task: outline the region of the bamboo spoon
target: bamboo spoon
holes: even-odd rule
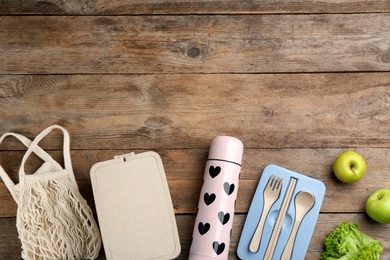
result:
[[[302,221],[305,216],[310,210],[314,205],[314,196],[310,193],[305,191],[301,191],[296,195],[295,200],[295,218],[292,231],[291,232],[287,243],[281,258],[281,260],[290,260],[298,229]]]

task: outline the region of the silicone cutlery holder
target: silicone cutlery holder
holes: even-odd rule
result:
[[[292,230],[295,216],[295,208],[294,201],[297,194],[302,191],[310,192],[314,197],[314,205],[303,219],[298,229],[291,257],[292,260],[299,259],[304,259],[314,231],[326,189],[324,184],[320,181],[315,179],[292,171],[275,165],[268,165],[264,170],[253,197],[244,226],[242,231],[237,250],[237,255],[242,259],[248,260],[253,259],[263,259],[276,221],[288,187],[291,179],[295,179],[296,183],[282,226],[272,259],[276,260],[280,259],[289,237]],[[261,216],[263,205],[263,193],[268,181],[272,175],[283,178],[282,190],[278,199],[271,208],[265,221],[262,235],[260,241],[260,245],[257,252],[251,252],[249,248],[253,235],[256,229]]]

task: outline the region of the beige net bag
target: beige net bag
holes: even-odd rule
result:
[[[0,165],[0,175],[18,205],[17,214],[17,228],[22,245],[22,259],[94,259],[98,257],[101,244],[100,233],[90,208],[80,193],[73,173],[70,155],[70,145],[69,134],[63,127],[54,125],[44,130],[32,142],[27,138],[19,134],[9,133],[3,135],[0,140],[0,144],[8,136],[13,136],[19,139],[28,149],[22,160],[19,172],[19,184],[15,185]],[[54,129],[61,129],[64,135],[63,151],[65,168],[55,161],[51,156],[38,146],[39,142]],[[45,162],[34,174],[26,174],[24,168],[27,159],[33,152]]]

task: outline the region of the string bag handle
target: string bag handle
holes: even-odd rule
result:
[[[69,178],[76,183],[73,171],[72,166],[70,155],[70,139],[68,131],[64,128],[58,125],[54,125],[45,129],[39,134],[36,137],[32,142],[30,146],[24,156],[19,170],[19,176],[20,182],[24,182],[26,176],[25,169],[25,164],[28,158],[34,150],[38,147],[38,143],[45,137],[54,130],[57,129],[62,130],[64,138],[63,139],[63,148],[64,166]],[[56,169],[59,164],[52,159],[50,155],[46,153],[41,158],[46,162],[51,163]],[[61,166],[56,170],[63,170]],[[56,163],[53,164],[53,160]]]
[[[2,179],[6,187],[7,187],[15,201],[18,202],[18,198],[19,198],[17,189],[15,184],[9,176],[1,165],[0,166],[0,176]],[[2,135],[0,139],[0,144],[8,137],[14,137],[19,140],[22,144],[29,148],[31,147],[32,141],[28,138],[20,134],[10,132]],[[41,148],[37,145],[32,151],[39,157],[43,160],[45,159],[43,158],[48,158],[49,162],[56,168],[62,168],[61,165],[51,158],[52,157],[48,154]]]

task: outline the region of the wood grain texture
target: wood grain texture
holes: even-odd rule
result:
[[[169,16],[0,16],[0,44],[0,74],[74,74],[85,73],[89,74],[140,73],[144,74],[157,73],[246,73],[323,72],[390,71],[390,15],[377,13],[364,14],[290,15],[260,15]]]
[[[307,260],[318,259],[324,248],[323,242],[326,236],[336,228],[337,224],[342,221],[355,222],[359,223],[360,230],[380,242],[385,250],[380,258],[385,260],[390,259],[390,253],[388,249],[390,245],[388,238],[388,233],[390,230],[382,225],[376,224],[371,221],[363,214],[320,214],[306,257]],[[17,237],[15,218],[0,218],[0,225],[3,231],[0,235],[0,241],[5,241],[0,244],[0,254],[3,259],[20,259],[20,243]],[[195,219],[195,215],[177,215],[176,219],[178,227],[182,250],[178,259],[188,259],[189,250],[191,243],[192,235],[192,231]],[[236,254],[238,243],[245,220],[245,215],[239,214],[234,216],[234,221],[232,235],[232,241],[230,245],[229,259],[239,259]],[[105,259],[103,251],[98,259]]]
[[[12,131],[27,135],[31,138],[51,124],[59,124],[67,128],[72,136],[71,143],[72,149],[139,149],[208,148],[211,139],[217,135],[231,135],[239,137],[244,143],[246,148],[289,148],[390,147],[390,138],[388,131],[390,124],[390,73],[310,74],[282,74],[260,75],[255,74],[235,75],[203,75],[198,74],[180,75],[102,75],[22,76],[4,75],[0,77],[0,108],[2,112],[2,124],[0,124],[0,133]],[[56,134],[48,143],[47,149],[60,149],[60,138]],[[22,149],[20,145],[15,147],[16,142],[4,142],[1,149]]]
[[[362,231],[380,241],[385,249],[381,259],[390,260],[390,225],[378,225],[366,215],[364,207],[367,197],[378,188],[390,188],[390,135],[390,1],[318,0],[303,1],[243,0],[164,0],[141,1],[99,0],[48,0],[16,1],[0,0],[0,135],[12,131],[32,138],[49,125],[60,124],[70,131],[73,166],[80,191],[95,211],[89,173],[92,165],[124,153],[154,150],[162,157],[179,229],[182,252],[179,259],[187,259],[207,155],[211,139],[218,135],[234,135],[243,141],[245,147],[229,259],[238,259],[235,252],[251,201],[264,168],[271,163],[324,181],[327,191],[306,259],[318,259],[323,250],[325,237],[342,221],[359,222]],[[0,179],[0,259],[20,259],[20,243],[15,225],[16,205],[4,184]],[[364,156],[367,163],[367,173],[360,182],[350,185],[343,184],[334,177],[331,166],[338,154],[351,148]],[[26,148],[11,138],[0,144],[0,164],[17,183],[20,161]],[[61,144],[62,138],[59,132],[54,132],[39,144],[62,164]],[[34,156],[28,162],[26,171],[32,174],[42,163]],[[105,259],[103,251],[99,259]]]
[[[390,149],[364,148],[353,149],[363,155],[367,162],[368,168],[367,173],[361,181],[352,185],[343,184],[335,178],[332,169],[334,160],[344,149],[246,149],[244,153],[244,159],[242,172],[240,178],[239,190],[236,208],[236,213],[246,213],[249,207],[264,168],[269,164],[274,164],[317,179],[325,183],[327,191],[320,212],[333,213],[365,213],[365,202],[372,192],[384,187],[390,187],[390,178],[388,171],[390,164],[389,158],[390,154]],[[179,149],[177,150],[158,150],[163,162],[174,207],[175,213],[180,214],[192,214],[197,212],[199,194],[203,181],[203,173],[208,149]],[[95,163],[113,158],[113,156],[131,151],[105,150],[81,150],[71,152],[76,178],[82,194],[94,209],[92,190],[89,173],[91,168]],[[14,181],[18,182],[17,172],[23,152],[19,151],[0,152],[0,163]],[[16,212],[16,204],[4,185],[0,180],[0,216],[4,217],[15,216]],[[40,164],[40,160],[33,160],[26,169],[28,173],[34,171]],[[51,152],[54,158],[61,162],[61,152]]]
[[[83,1],[71,0],[66,1],[52,0],[35,0],[29,1],[17,0],[13,1],[5,0],[0,0],[0,14],[38,14],[61,15],[112,15],[135,14],[231,14],[243,13],[248,14],[266,14],[270,13],[275,14],[306,13],[357,13],[390,12],[390,6],[389,1],[384,0],[372,1],[333,0],[329,1],[318,1],[320,0],[308,1],[299,0],[291,1],[285,0],[276,2],[272,0],[246,0],[242,1],[224,0],[206,0],[200,1],[180,0],[166,0],[142,1],[138,0],[124,1],[115,0],[111,1],[105,0]]]

